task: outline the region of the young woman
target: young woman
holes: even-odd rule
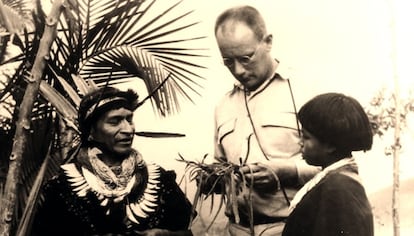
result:
[[[369,120],[361,105],[354,98],[336,93],[328,93],[317,96],[305,104],[298,113],[299,120],[302,125],[303,133],[301,140],[301,151],[306,162],[311,165],[322,167],[322,171],[302,187],[292,200],[290,208],[292,211],[288,218],[282,236],[335,236],[339,235],[368,236],[374,235],[373,230],[373,217],[371,207],[362,184],[359,178],[357,165],[351,151],[370,150],[372,145],[373,136]]]

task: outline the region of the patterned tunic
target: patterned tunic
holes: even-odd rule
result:
[[[154,164],[146,164],[135,173],[132,190],[125,197],[117,199],[111,199],[97,192],[93,186],[96,177],[78,163],[62,165],[62,170],[60,174],[49,181],[45,187],[45,201],[39,210],[34,222],[34,235],[134,235],[134,232],[155,228],[174,230],[186,230],[190,222],[193,207],[175,181],[176,174],[172,171],[167,171]]]

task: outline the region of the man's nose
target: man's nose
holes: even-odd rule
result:
[[[233,73],[237,76],[239,76],[245,73],[245,69],[243,65],[236,59],[234,61]]]
[[[123,120],[121,123],[121,132],[125,133],[132,134],[135,132],[135,127],[133,123],[134,122],[131,122],[127,120]]]

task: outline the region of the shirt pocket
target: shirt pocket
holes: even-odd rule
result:
[[[298,153],[300,149],[299,142],[299,133],[297,129],[296,117],[294,113],[283,112],[276,114],[273,116],[262,117],[259,121],[257,126],[257,131],[262,147],[268,156],[273,157],[280,157],[287,158],[292,156]]]
[[[297,130],[298,128],[298,124],[297,122],[295,113],[291,112],[279,112],[269,115],[264,115],[259,118],[260,126],[263,128],[284,128],[288,129]]]
[[[220,125],[219,125],[217,129],[218,137],[218,143],[222,143],[222,142],[224,138],[232,133],[234,133],[235,129],[236,121],[238,119],[234,118],[229,120],[228,120],[224,122]]]

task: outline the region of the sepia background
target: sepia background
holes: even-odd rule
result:
[[[178,11],[186,12],[195,10],[185,18],[189,22],[197,21],[200,23],[187,32],[191,36],[206,36],[206,38],[195,43],[194,47],[203,48],[209,57],[200,59],[202,64],[208,68],[197,71],[205,77],[199,97],[195,97],[193,103],[187,102],[181,105],[181,110],[178,114],[165,118],[156,115],[150,103],[146,103],[135,112],[134,120],[137,131],[154,131],[173,132],[185,134],[183,138],[153,138],[137,137],[134,141],[134,147],[141,152],[147,162],[155,162],[167,169],[174,169],[177,174],[177,182],[185,173],[185,164],[176,160],[181,156],[188,160],[201,161],[204,155],[208,155],[208,161],[212,161],[213,147],[213,118],[215,105],[224,94],[232,88],[234,80],[222,63],[213,32],[215,18],[225,9],[233,5],[249,4],[261,11],[267,23],[268,30],[273,36],[273,54],[281,63],[281,74],[291,80],[296,102],[299,107],[315,95],[326,92],[339,92],[355,97],[366,108],[370,107],[370,102],[381,89],[385,88],[391,94],[394,90],[394,80],[398,78],[398,86],[402,98],[413,97],[412,91],[414,87],[412,67],[414,51],[414,29],[412,25],[414,18],[410,1],[398,0],[356,0],[340,1],[318,0],[306,1],[292,0],[288,1],[276,0],[271,1],[261,0],[183,0]],[[392,235],[392,211],[391,204],[393,177],[393,160],[391,155],[385,155],[393,143],[393,130],[389,130],[384,136],[375,137],[372,150],[365,153],[354,153],[360,165],[360,174],[374,211],[375,236],[385,236]],[[401,133],[400,168],[401,189],[400,202],[401,235],[405,236],[414,235],[414,203],[410,200],[414,194],[414,173],[411,169],[414,165],[414,114],[407,114],[407,123]],[[193,230],[195,235],[225,235],[226,218],[221,214],[209,232],[205,232],[205,224],[209,224],[217,208],[210,212],[210,202],[206,201],[198,211],[199,215],[194,222]],[[136,90],[143,99],[148,93],[139,79],[118,86]],[[192,201],[195,190],[195,184],[184,178],[180,185]],[[155,3],[162,8],[171,4],[171,0],[159,0]]]
[[[291,79],[296,101],[298,107],[315,95],[324,92],[341,92],[357,98],[365,108],[380,89],[385,88],[392,92],[394,88],[394,77],[398,78],[402,97],[408,96],[413,86],[411,62],[413,53],[414,30],[411,26],[414,17],[410,12],[408,3],[404,1],[380,1],[368,0],[332,1],[324,0],[302,1],[297,0],[287,1],[221,1],[217,0],[201,1],[183,1],[183,8],[194,9],[193,19],[198,19],[200,23],[195,30],[199,30],[199,35],[209,36],[200,44],[207,49],[209,57],[205,62],[208,68],[201,72],[205,78],[201,95],[191,103],[184,104],[180,113],[168,118],[161,118],[154,115],[149,103],[136,110],[135,123],[138,131],[162,131],[185,133],[186,138],[175,138],[153,139],[140,137],[135,139],[134,146],[143,153],[147,161],[157,162],[166,168],[177,170],[177,182],[184,173],[184,163],[178,162],[178,154],[189,160],[201,160],[204,155],[213,153],[213,113],[215,104],[232,86],[234,80],[222,64],[213,33],[214,22],[217,15],[230,6],[245,4],[253,5],[262,12],[268,25],[269,33],[273,34],[273,54],[283,65],[283,74]],[[375,137],[373,149],[366,153],[356,153],[360,166],[360,173],[375,213],[375,227],[376,235],[392,235],[392,223],[391,194],[393,162],[391,156],[385,156],[385,150],[393,143],[393,132],[389,131],[384,137]],[[401,235],[412,235],[414,231],[413,203],[408,200],[414,193],[413,177],[414,173],[411,169],[414,163],[413,153],[414,123],[411,113],[407,120],[407,127],[403,130],[400,171],[401,185]],[[210,222],[212,216],[208,200],[199,211],[201,218],[195,221],[196,233],[204,233],[202,227]],[[208,235],[224,234],[225,217],[219,217]],[[192,200],[195,184],[183,181],[181,186]],[[145,91],[139,82],[132,82],[122,86],[136,89],[144,97]]]

